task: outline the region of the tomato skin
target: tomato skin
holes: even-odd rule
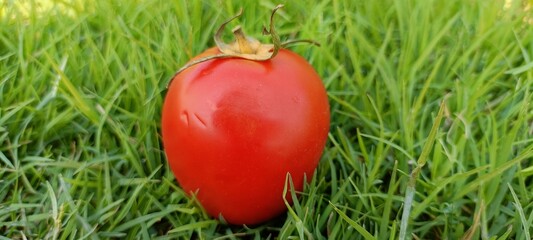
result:
[[[194,194],[208,214],[216,218],[220,215],[230,224],[257,224],[270,219],[286,211],[283,194],[287,173],[290,173],[296,190],[303,190],[304,175],[310,180],[317,166],[326,142],[330,119],[329,106],[326,91],[317,73],[301,56],[282,48],[272,60],[260,61],[232,58],[210,60],[190,67],[176,76],[169,87],[163,108],[162,121],[163,143],[169,164],[180,185],[186,192]],[[199,55],[195,59],[219,53],[216,48],[212,48]]]

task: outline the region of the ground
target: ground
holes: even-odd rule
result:
[[[229,226],[207,216],[198,204],[181,191],[167,165],[160,134],[161,108],[169,78],[191,58],[214,44],[212,38],[216,27],[243,8],[245,12],[239,22],[248,34],[269,42],[260,32],[277,2],[126,0],[96,1],[67,0],[31,1],[0,0],[0,234],[2,239],[105,239],[109,238],[148,239],[235,239],[239,238],[322,239],[530,239],[533,232],[533,21],[532,2],[528,0],[489,1],[435,0],[422,1],[408,0],[361,1],[338,0],[316,1],[279,1],[286,5],[279,13],[276,24],[281,39],[312,39],[321,43],[320,47],[302,44],[291,48],[309,61],[321,76],[328,92],[331,108],[331,127],[327,145],[315,174],[288,213],[258,226]]]

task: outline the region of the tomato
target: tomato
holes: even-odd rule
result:
[[[302,191],[305,179],[310,180],[317,166],[327,139],[330,117],[327,94],[320,77],[306,60],[290,50],[280,49],[276,56],[269,60],[259,61],[237,58],[225,58],[208,60],[194,65],[177,74],[171,82],[164,103],[162,115],[162,134],[164,147],[169,164],[179,184],[186,192],[195,196],[208,214],[216,218],[221,216],[230,224],[256,224],[270,219],[286,211],[283,193],[286,183],[287,174],[291,175],[296,191]],[[190,61],[221,53],[218,48],[211,48]]]

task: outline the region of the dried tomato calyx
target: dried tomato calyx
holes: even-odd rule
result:
[[[271,59],[273,57],[274,48],[276,48],[275,44],[264,44],[260,42],[256,39],[245,35],[240,26],[238,26],[232,30],[235,38],[235,41],[229,44],[224,43],[219,39],[215,41],[219,50],[224,54],[234,57],[260,61]],[[282,46],[278,46],[279,49]],[[217,39],[217,37],[214,38]]]
[[[168,87],[176,75],[188,68],[199,63],[214,59],[227,58],[239,58],[258,61],[263,61],[268,60],[276,56],[280,48],[296,43],[303,42],[309,43],[320,46],[320,44],[312,40],[293,40],[282,43],[275,29],[273,22],[276,11],[283,7],[283,5],[279,3],[272,11],[270,18],[270,25],[268,30],[265,26],[263,30],[263,34],[271,36],[272,44],[263,44],[256,39],[245,35],[240,26],[234,27],[233,32],[235,39],[233,42],[228,44],[222,41],[222,35],[227,24],[242,15],[243,11],[242,8],[238,14],[221,24],[214,36],[214,40],[217,47],[221,53],[191,61],[179,69],[174,75],[166,87]]]

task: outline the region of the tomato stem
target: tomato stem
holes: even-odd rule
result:
[[[256,54],[257,51],[261,44],[259,41],[253,38],[249,37],[246,36],[243,31],[240,25],[233,29],[234,36],[236,41],[235,42],[236,44],[232,46],[238,46],[238,49],[234,49],[237,51],[243,54]]]

